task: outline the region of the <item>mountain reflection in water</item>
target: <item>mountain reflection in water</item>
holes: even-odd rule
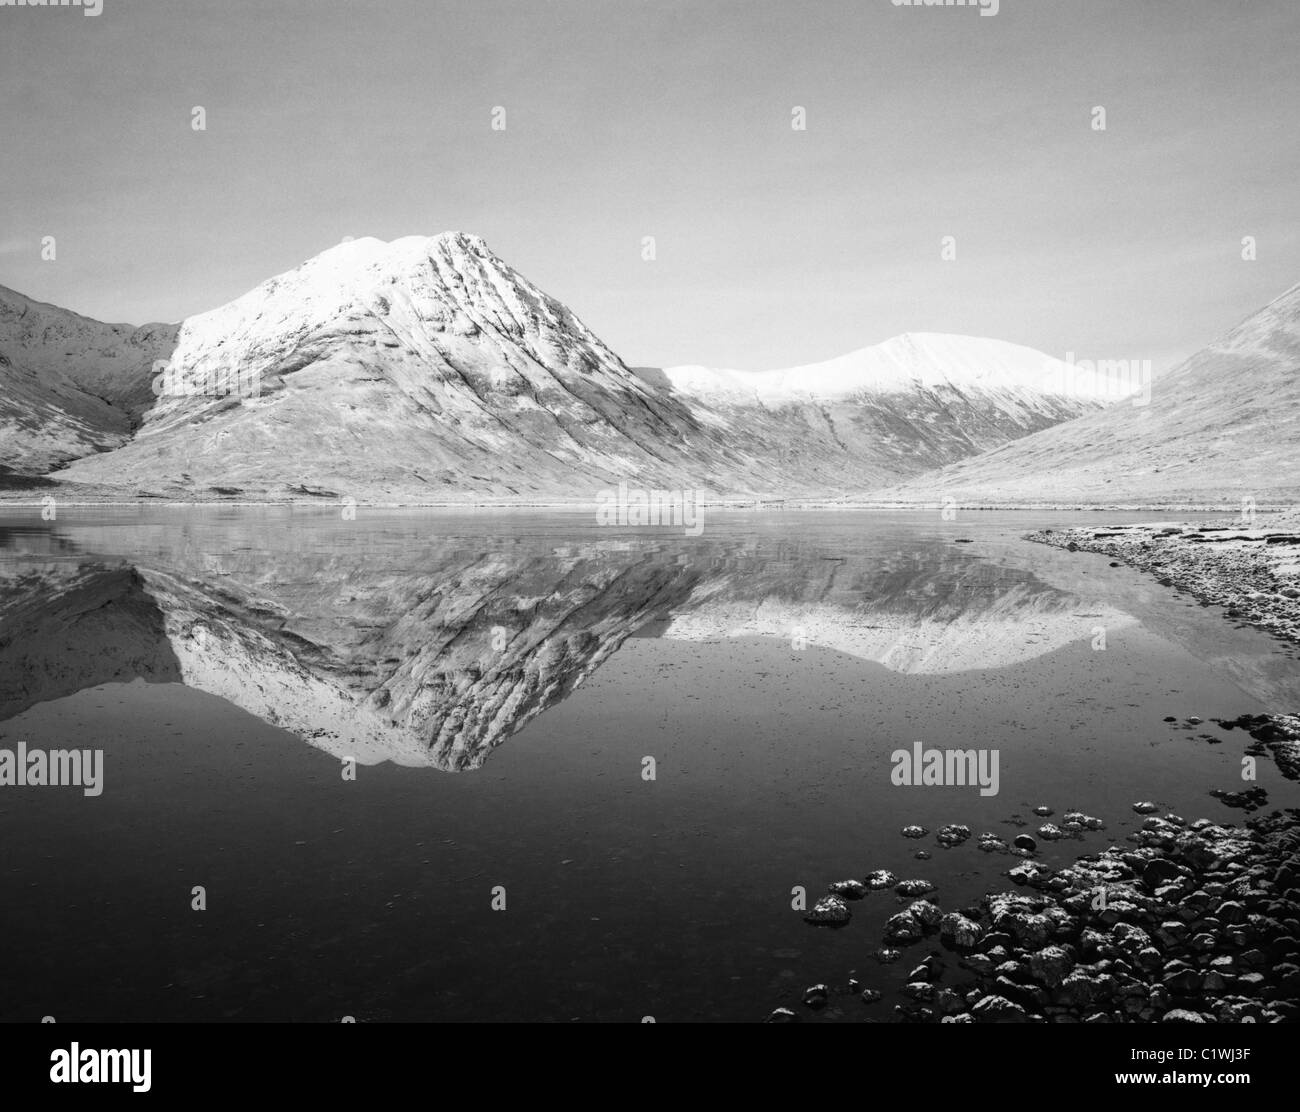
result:
[[[211,693],[337,756],[456,770],[478,767],[491,750],[566,696],[634,634],[698,641],[754,635],[833,650],[904,673],[949,673],[1018,663],[1136,621],[1130,614],[1050,585],[1029,571],[981,557],[964,547],[898,533],[857,545],[837,531],[821,536],[728,528],[694,538],[650,530],[634,534],[595,529],[586,518],[565,537],[550,530],[486,531],[471,519],[403,519],[401,528],[284,511],[252,516],[184,511],[177,521],[30,524],[0,529],[0,721],[38,704],[108,682],[180,683]],[[433,526],[455,526],[455,535],[429,535]]]

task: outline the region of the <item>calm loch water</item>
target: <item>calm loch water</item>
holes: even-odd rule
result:
[[[1107,829],[1042,849],[1049,863],[1103,848],[1141,824],[1131,805],[1147,798],[1188,817],[1241,818],[1206,793],[1237,787],[1244,734],[1221,731],[1211,719],[1300,706],[1296,652],[1128,569],[1019,540],[1029,529],[1153,516],[1038,514],[718,513],[707,515],[705,531],[598,529],[591,514],[398,512],[152,508],[0,516],[0,748],[103,750],[104,791],[91,799],[74,787],[0,787],[0,907],[11,960],[0,975],[0,1019],[641,1021],[756,1020],[812,983],[848,970],[888,991],[906,970],[870,959],[895,899],[880,894],[858,904],[846,930],[811,928],[790,905],[797,885],[816,898],[829,882],[884,868],[937,883],[940,905],[955,908],[1002,884],[1012,858],[901,838],[902,825],[960,823],[1010,839],[1039,804],[1101,816]],[[998,752],[999,790],[891,784],[891,753],[915,744]],[[1264,761],[1259,780],[1274,806],[1296,805],[1298,791]],[[886,1005],[842,1008],[846,1019],[889,1018]]]

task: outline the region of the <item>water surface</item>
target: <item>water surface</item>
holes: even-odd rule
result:
[[[1042,849],[1049,864],[1103,848],[1140,824],[1130,805],[1147,798],[1191,818],[1241,819],[1206,793],[1238,787],[1243,734],[1222,732],[1210,719],[1297,706],[1300,682],[1293,649],[1101,557],[1022,542],[1029,529],[1152,518],[1152,514],[1066,514],[711,513],[700,538],[669,529],[598,529],[590,515],[358,510],[354,521],[326,511],[156,508],[0,518],[0,746],[103,748],[106,788],[96,799],[68,787],[0,790],[0,897],[10,949],[0,1008],[5,1019],[583,1020],[755,1020],[811,983],[856,968],[865,983],[889,990],[911,965],[880,967],[870,957],[894,897],[870,896],[844,931],[809,927],[791,907],[791,892],[883,868],[936,882],[941,905],[958,908],[994,886],[1015,859],[900,838],[902,825],[958,822],[1011,839],[1038,803],[1099,815],[1108,829]],[[1000,791],[892,785],[890,753],[912,745],[998,750]],[[1296,788],[1263,763],[1259,780],[1276,806],[1295,805]],[[886,1004],[843,1009],[849,1019],[889,1018]],[[193,886],[206,888],[207,910],[191,910]]]

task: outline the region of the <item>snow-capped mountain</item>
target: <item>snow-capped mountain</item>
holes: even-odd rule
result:
[[[1258,505],[1300,501],[1300,285],[1296,285],[1181,365],[1155,378],[1140,396],[1016,441],[905,484],[874,492],[872,498],[924,502],[952,498],[961,503],[1067,503],[1153,505],[1226,505],[1253,497]]]
[[[154,399],[149,385],[153,360],[167,358],[175,341],[175,326],[149,325],[140,328],[102,323],[29,298],[0,285],[0,468],[24,474],[42,474],[72,459],[117,448],[128,441],[134,423]]]
[[[782,370],[752,372],[685,366],[668,368],[663,372],[676,390],[708,400],[759,404],[770,407],[807,402],[831,402],[924,390],[976,391],[1006,400],[1009,415],[1018,407],[1055,414],[1060,398],[1075,397],[1100,404],[1112,399],[1105,383],[1096,376],[1076,375],[1074,367],[1030,348],[992,339],[933,333],[908,333],[824,362]]]
[[[588,502],[619,479],[644,487],[700,489],[719,496],[828,495],[884,484],[959,460],[1099,407],[1103,399],[1062,365],[1031,349],[991,340],[926,334],[907,335],[829,362],[777,372],[716,371],[698,367],[632,370],[573,313],[495,256],[478,237],[450,232],[437,237],[346,241],[218,309],[184,321],[168,366],[134,436],[93,443],[58,479],[183,499],[341,497],[402,501],[502,499]],[[116,405],[143,380],[101,369],[92,384]],[[57,378],[58,356],[52,348],[44,365]]]
[[[450,233],[431,238],[364,239],[342,243],[220,308],[185,321],[168,374],[173,383],[148,413],[136,438],[110,459],[87,459],[60,476],[92,483],[119,481],[172,493],[220,489],[275,496],[309,492],[376,497],[454,498],[463,494],[521,496],[546,493],[587,500],[612,477],[644,473],[681,479],[698,426],[685,407],[650,390],[568,309],[495,257],[478,237]]]
[[[833,492],[922,473],[1100,408],[1111,399],[1110,385],[1030,348],[989,339],[941,334],[907,334],[826,362],[776,371],[752,372],[685,366],[639,372],[666,392],[683,401],[716,436],[747,454],[752,473],[763,474],[765,465],[776,464],[777,481],[787,490]]]

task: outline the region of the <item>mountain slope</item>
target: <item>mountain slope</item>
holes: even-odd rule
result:
[[[158,399],[133,442],[108,459],[82,461],[59,476],[86,482],[118,482],[184,494],[214,487],[275,495],[314,491],[370,497],[452,497],[464,492],[508,497],[557,491],[588,500],[613,477],[645,474],[679,483],[688,476],[687,447],[700,430],[688,410],[647,388],[572,312],[497,259],[477,237],[451,233],[429,239],[357,240],[333,248],[227,305],[184,322],[172,363],[181,391]],[[203,396],[231,367],[256,387],[251,396]]]
[[[60,372],[48,372],[43,375],[9,357],[0,346],[0,460],[0,469],[31,476],[42,475],[69,461],[96,452],[106,452],[127,442],[131,431],[128,413],[84,392]]]
[[[168,356],[175,339],[175,326],[149,325],[141,328],[103,323],[33,300],[0,285],[0,454],[0,466],[22,474],[40,475],[69,460],[119,447],[128,441],[133,426],[154,399],[151,385],[153,361]]]
[[[827,493],[858,483],[886,482],[936,468],[1100,408],[1110,399],[1101,384],[1081,381],[1066,365],[1030,348],[989,339],[939,334],[908,334],[827,362],[780,371],[748,372],[689,366],[640,373],[686,403],[715,434],[747,452],[755,469],[773,460],[790,487]]]
[[[700,489],[724,497],[835,495],[888,483],[961,459],[1100,407],[1102,395],[1080,392],[1063,365],[1022,346],[966,337],[915,334],[810,367],[754,374],[694,367],[633,371],[568,309],[496,257],[478,237],[450,232],[437,237],[346,241],[218,309],[187,319],[176,334],[156,326],[131,332],[30,303],[14,319],[25,323],[22,349],[47,391],[62,379],[130,416],[126,427],[112,411],[58,413],[35,386],[11,398],[15,418],[59,441],[38,459],[47,466],[73,460],[56,478],[71,484],[186,500],[228,497],[279,500],[310,496],[381,501],[528,500],[590,502],[621,479],[640,487]],[[133,357],[173,346],[162,396],[155,398]]]
[[[1251,496],[1259,503],[1300,501],[1300,288],[1298,284],[1190,359],[1153,382],[1148,405],[1125,402],[1007,444],[914,481],[873,492],[881,500],[928,501],[952,498],[965,503],[1033,502],[1111,504],[1225,504]]]

